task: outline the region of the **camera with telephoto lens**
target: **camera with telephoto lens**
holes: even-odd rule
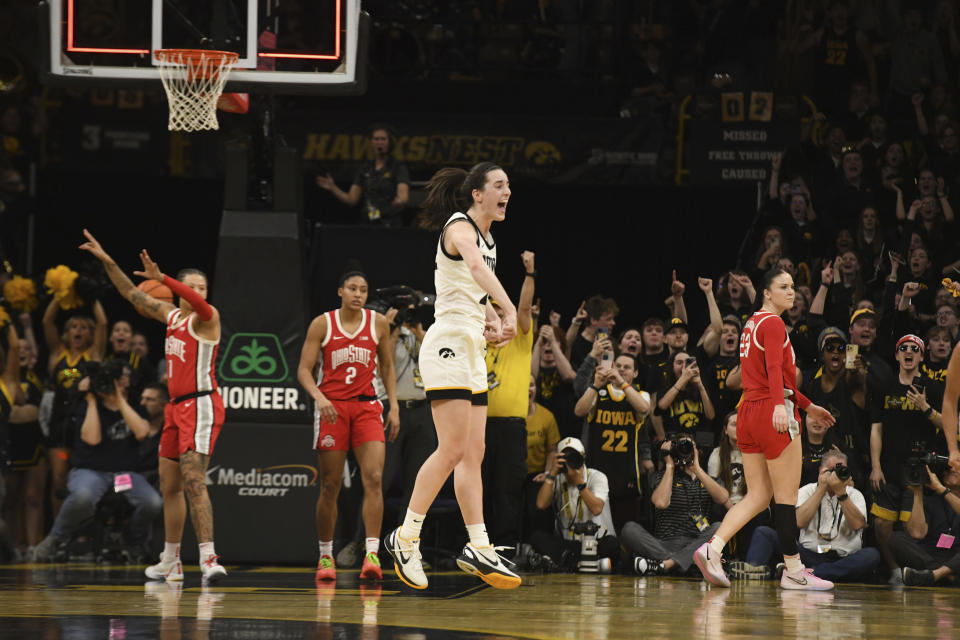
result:
[[[581,469],[584,463],[584,456],[572,448],[566,448],[561,452],[564,457],[564,461],[561,465],[562,471],[566,471],[568,468],[573,469]]]
[[[844,482],[849,479],[851,474],[849,468],[845,464],[841,462],[837,462],[831,470],[833,471],[838,479]]]
[[[599,565],[597,549],[598,548],[596,535],[599,530],[599,525],[592,521],[576,522],[570,525],[570,529],[572,533],[582,535],[580,555],[578,563],[578,571],[586,573],[597,573],[599,570]]]
[[[693,462],[695,450],[695,444],[689,437],[675,434],[668,440],[671,444],[669,451],[663,452],[673,458],[674,464],[678,467],[684,467]]]
[[[911,446],[911,451],[904,464],[904,479],[907,486],[923,486],[930,480],[926,470],[928,467],[933,474],[940,473],[948,467],[949,457],[939,455],[933,451],[929,451],[924,443],[916,442]]]
[[[125,364],[121,361],[117,360],[109,360],[103,363],[92,361],[86,363],[84,370],[86,376],[90,378],[90,384],[89,391],[94,393],[108,395],[114,393],[115,389],[114,382],[120,379],[124,373]]]
[[[369,309],[384,314],[391,308],[395,308],[399,311],[394,321],[395,325],[406,323],[415,325],[428,323],[433,317],[433,310],[436,296],[432,294],[423,294],[406,285],[399,285],[375,289],[366,306]]]

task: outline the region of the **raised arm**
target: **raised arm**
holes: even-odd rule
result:
[[[951,204],[945,193],[945,182],[943,177],[937,177],[937,198],[944,216],[944,219],[948,222],[953,222],[955,218]]]
[[[84,229],[83,233],[87,239],[79,248],[89,252],[103,263],[107,275],[122,297],[126,299],[146,315],[161,322],[166,323],[168,316],[176,307],[170,303],[164,302],[152,297],[136,288],[132,282],[122,271],[88,230]]]
[[[126,394],[122,392],[117,381],[115,383],[116,399],[120,407],[120,412],[127,426],[137,440],[142,440],[148,436],[150,431],[150,423],[145,419],[131,406],[126,397]]]
[[[94,338],[91,350],[91,359],[98,362],[103,361],[106,351],[108,319],[100,300],[95,300],[92,306],[95,320]]]
[[[673,315],[681,319],[684,323],[688,323],[687,313],[683,296],[685,292],[685,285],[677,279],[676,270],[673,270],[672,275],[671,289],[672,303],[672,309]]]
[[[713,280],[706,278],[698,277],[698,285],[704,293],[707,303],[710,322],[706,333],[703,340],[703,347],[708,356],[715,357],[719,350],[719,343],[722,330],[722,317],[713,290]]]
[[[534,298],[536,273],[535,268],[535,256],[534,252],[528,251],[524,251],[521,256],[522,261],[525,271],[525,275],[518,303],[517,314],[517,326],[519,331],[524,334],[529,333],[532,329],[532,316],[531,311]]]
[[[42,322],[49,355],[49,366],[52,367],[62,348],[62,345],[59,332],[56,325],[56,315],[59,308],[59,304],[55,299],[51,299],[42,317]]]
[[[582,326],[588,314],[585,309],[585,301],[582,301],[567,330],[566,335],[566,343],[565,356],[569,358],[573,343],[578,333],[582,330]]]

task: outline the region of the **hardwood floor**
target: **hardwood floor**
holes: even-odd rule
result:
[[[360,584],[356,571],[339,570],[337,584],[313,585],[313,569],[230,567],[229,577],[215,587],[201,587],[199,572],[188,570],[184,584],[145,583],[141,569],[72,565],[13,565],[0,568],[0,638],[102,638],[132,640],[136,638],[320,638],[404,639],[463,638],[553,638],[576,639],[801,637],[813,640],[840,638],[960,638],[960,592],[955,588],[911,588],[899,590],[867,585],[843,585],[833,592],[784,592],[773,582],[735,582],[732,589],[716,589],[694,579],[633,577],[614,575],[527,575],[521,588],[499,592],[460,572],[430,574],[431,586],[425,591],[410,590],[389,573],[381,585]]]

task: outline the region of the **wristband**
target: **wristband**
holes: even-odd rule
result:
[[[949,488],[945,488],[943,492],[939,496],[945,498],[951,493],[951,489]]]
[[[526,272],[525,275],[526,277],[535,278],[536,278],[538,273],[536,269],[535,269],[531,272]]]
[[[585,482],[582,483],[577,485],[577,488],[578,492],[582,492],[587,486],[587,483]]]
[[[924,411],[924,416],[929,418],[933,412],[934,411],[932,407],[933,406],[928,406],[928,409]]]
[[[592,384],[589,388],[594,390],[595,392],[599,393],[600,389],[601,388],[593,385]]]
[[[849,499],[849,494],[845,493],[843,493],[837,497],[838,501],[838,502],[842,502],[848,499]]]
[[[629,387],[630,387],[630,384],[626,382],[625,382],[621,385],[620,389],[624,391]]]
[[[556,475],[548,473],[546,473],[545,476],[545,481],[549,481],[555,483],[556,481]]]

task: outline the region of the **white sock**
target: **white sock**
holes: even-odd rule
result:
[[[466,528],[470,542],[475,547],[489,547],[490,545],[486,528],[483,522],[476,524],[470,524],[466,525]]]
[[[179,558],[180,544],[176,543],[165,542],[164,549],[161,558],[161,562],[173,562]]]
[[[787,571],[791,573],[795,573],[802,570],[804,566],[801,561],[799,555],[787,556],[785,554],[784,559],[785,566]]]
[[[205,561],[212,556],[216,555],[214,548],[214,542],[209,542],[199,544],[199,553],[201,562]]]
[[[321,557],[326,556],[333,557],[333,540],[329,541],[318,541],[319,547],[319,553]]]
[[[399,535],[402,539],[409,540],[419,539],[425,515],[415,513],[408,508]]]
[[[378,553],[380,541],[379,538],[365,538],[365,547],[366,553]]]
[[[723,539],[719,536],[715,534],[710,540],[709,545],[710,549],[715,552],[718,556],[722,556],[722,553],[727,541]]]

